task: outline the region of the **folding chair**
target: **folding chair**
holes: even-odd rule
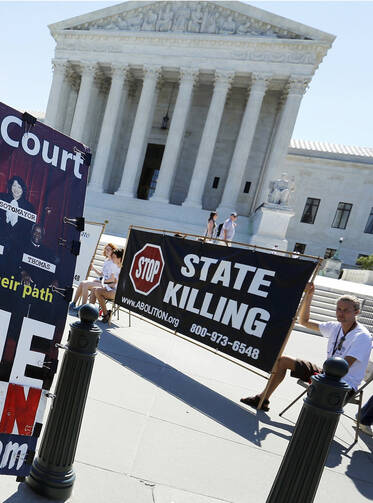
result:
[[[358,405],[358,412],[356,416],[356,430],[354,443],[356,443],[358,438],[359,431],[360,419],[361,410],[363,399],[363,392],[367,385],[373,381],[373,361],[370,360],[367,367],[365,375],[363,379],[364,383],[347,403]],[[349,417],[345,413],[344,416]]]
[[[348,400],[348,404],[358,405],[358,412],[356,416],[356,430],[354,444],[357,442],[359,431],[360,420],[360,416],[363,399],[363,394],[364,390],[373,380],[373,361],[370,360],[367,367],[365,375],[363,379],[364,384],[360,386],[360,387],[352,397]],[[309,384],[299,379],[296,383],[305,388],[303,392],[298,396],[284,409],[278,415],[281,416],[297,402],[300,398],[306,394],[309,386]],[[347,415],[343,414],[351,419],[355,419]]]
[[[109,320],[108,323],[110,326],[112,318],[116,315],[117,320],[119,321],[120,306],[116,304],[115,303],[115,299],[107,299],[106,302],[106,304],[111,303],[111,315]]]

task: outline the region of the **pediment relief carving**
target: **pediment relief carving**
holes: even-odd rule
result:
[[[221,6],[216,3],[203,1],[158,1],[158,2],[138,8],[129,11],[71,27],[68,29],[85,31],[96,30],[142,32],[165,32],[220,35],[257,37],[266,37],[282,39],[308,39],[301,35],[284,29]]]

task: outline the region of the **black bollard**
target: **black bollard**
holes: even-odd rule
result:
[[[48,417],[38,454],[32,465],[30,473],[25,482],[37,493],[51,499],[66,499],[71,495],[75,478],[73,466],[82,420],[98,343],[101,332],[98,326],[94,324],[98,317],[98,311],[92,304],[86,304],[79,311],[80,321],[72,324],[55,392],[55,398]]]
[[[308,389],[306,398],[289,444],[266,503],[313,503],[328,453],[340,416],[343,412],[342,408],[347,394],[351,389],[345,382],[340,380],[348,371],[348,364],[344,359],[338,357],[326,359],[323,369],[324,373],[311,377],[312,383]]]

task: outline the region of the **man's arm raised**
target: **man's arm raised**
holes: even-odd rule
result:
[[[299,315],[299,323],[304,326],[310,329],[319,331],[319,324],[309,320],[310,316],[310,308],[315,288],[313,283],[309,283],[306,287],[305,292],[305,297],[300,310]]]

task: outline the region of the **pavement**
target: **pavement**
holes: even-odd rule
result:
[[[266,381],[261,377],[191,343],[133,316],[129,327],[129,314],[121,312],[119,321],[115,319],[111,327],[98,323],[103,330],[95,363],[74,466],[76,477],[73,495],[68,501],[72,503],[227,503],[265,502],[292,434],[302,403],[302,399],[281,418],[278,414],[302,389],[294,379],[286,378],[272,398],[270,412],[256,411],[241,404],[238,399],[261,389]],[[342,415],[337,429],[315,499],[315,503],[328,502],[331,496],[338,501],[361,502],[373,500],[373,438],[361,433],[357,444],[350,449],[354,436],[353,421]],[[326,339],[294,331],[289,339],[286,354],[308,358],[322,364],[326,350]],[[8,503],[43,502],[50,501],[38,496],[24,483],[17,483],[15,477],[1,476],[0,501]],[[350,405],[344,410],[352,416],[356,415],[357,407]],[[373,385],[368,385],[366,399],[373,393]],[[69,316],[69,322],[77,321],[75,316]]]
[[[98,322],[103,331],[95,363],[74,466],[76,477],[71,503],[247,503],[251,501],[265,503],[294,429],[302,404],[301,399],[281,418],[278,413],[303,390],[294,379],[286,378],[273,396],[269,412],[257,411],[241,404],[240,398],[261,390],[267,384],[265,379],[219,356],[133,316],[130,325],[128,313],[121,311],[119,320],[115,319],[110,327]],[[314,502],[327,503],[331,497],[336,501],[363,502],[373,500],[373,438],[361,433],[357,444],[351,447],[354,439],[354,420],[341,416]],[[309,359],[322,365],[326,352],[326,339],[294,330],[289,339],[285,354]],[[0,476],[0,503],[35,503],[51,501],[38,496],[24,483],[17,483],[15,477]],[[343,290],[357,292],[366,285],[343,284]],[[349,404],[344,411],[351,417],[355,416],[358,407]],[[64,337],[66,341],[69,325],[78,319],[69,314]],[[365,402],[373,392],[373,381],[366,389]],[[337,282],[323,277],[322,282]]]

